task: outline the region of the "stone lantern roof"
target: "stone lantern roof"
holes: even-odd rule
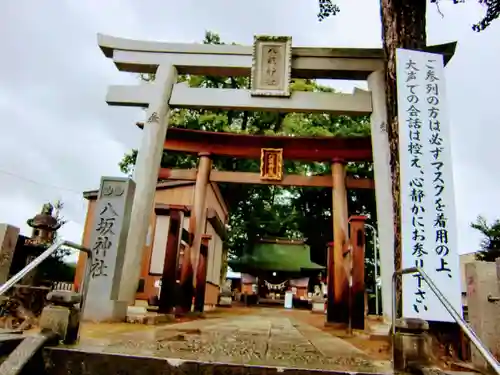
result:
[[[41,213],[37,214],[36,216],[32,218],[27,220],[27,224],[34,229],[40,229],[45,230],[54,231],[58,230],[62,225],[58,222],[56,218],[52,216],[53,208],[51,204],[44,204]]]
[[[56,232],[62,225],[52,214],[53,208],[52,204],[48,203],[43,205],[41,212],[31,219],[27,220],[27,224],[32,228],[32,234],[31,238],[25,240],[25,245],[38,246],[46,246],[51,244],[54,240]]]

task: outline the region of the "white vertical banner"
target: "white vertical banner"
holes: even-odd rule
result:
[[[399,131],[399,145],[401,193],[402,245],[402,262],[403,268],[418,266],[426,272],[457,311],[462,312],[460,272],[457,245],[456,223],[449,127],[446,108],[444,64],[442,55],[410,50],[398,49],[396,55]],[[403,276],[403,316],[418,318],[431,321],[453,321],[453,319],[435,296],[421,277],[415,274]]]

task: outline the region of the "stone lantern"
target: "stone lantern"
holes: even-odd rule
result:
[[[61,227],[61,223],[58,222],[56,218],[52,214],[53,206],[49,203],[43,205],[41,212],[31,219],[27,220],[27,224],[32,228],[32,234],[31,238],[27,239],[25,243],[27,245],[43,246],[52,244],[56,231]]]

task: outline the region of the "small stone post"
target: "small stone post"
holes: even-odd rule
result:
[[[84,309],[84,319],[95,321],[116,321],[125,320],[129,301],[119,301],[118,295],[122,278],[122,272],[125,255],[125,249],[131,213],[132,203],[135,187],[134,182],[130,179],[124,178],[102,177],[92,228],[91,237],[92,263],[91,272]],[[140,268],[140,263],[135,266]]]
[[[51,291],[47,296],[47,300],[49,301],[49,305],[44,308],[41,315],[39,325],[42,331],[51,331],[57,334],[59,338],[64,344],[69,345],[75,344],[78,340],[79,336],[80,318],[80,310],[78,305],[81,301],[82,295],[71,291]]]
[[[393,344],[394,346],[393,351],[394,357],[393,359],[394,371],[400,371],[402,372],[410,370],[413,366],[427,366],[430,362],[430,339],[427,333],[429,326],[427,321],[415,318],[402,318],[396,320],[396,331]]]

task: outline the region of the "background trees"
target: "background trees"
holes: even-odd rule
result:
[[[482,250],[476,253],[476,259],[482,261],[487,261],[494,262],[496,258],[500,257],[500,220],[495,220],[492,224],[488,224],[485,218],[479,215],[475,223],[471,223],[471,227],[479,231],[483,236],[480,246]]]

